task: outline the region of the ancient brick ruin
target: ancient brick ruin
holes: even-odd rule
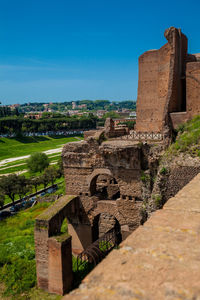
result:
[[[160,49],[146,52],[139,58],[139,74],[136,129],[130,131],[126,128],[116,128],[112,119],[106,119],[105,129],[86,133],[84,141],[69,143],[64,146],[62,154],[66,186],[66,194],[36,220],[35,235],[37,271],[38,286],[51,292],[63,294],[71,288],[73,278],[71,258],[83,250],[113,227],[117,227],[120,231],[122,241],[135,230],[144,220],[142,210],[146,200],[145,195],[147,189],[151,192],[153,183],[150,179],[147,185],[146,178],[153,178],[157,171],[158,161],[163,149],[170,141],[172,130],[181,123],[200,113],[200,64],[198,55],[188,55],[187,50],[187,38],[177,29],[172,27],[165,31],[165,36],[169,42]],[[60,232],[62,222],[66,217],[68,224],[68,233],[64,235]],[[180,187],[184,186],[181,180]],[[176,191],[180,190],[178,185]]]
[[[169,42],[158,50],[150,50],[141,55],[139,59],[139,75],[138,88],[137,111],[136,131],[147,132],[159,132],[168,131],[172,128],[176,128],[180,124],[200,113],[200,54],[188,54],[187,50],[188,42],[187,37],[178,29],[171,27],[165,31],[165,36],[168,41]]]

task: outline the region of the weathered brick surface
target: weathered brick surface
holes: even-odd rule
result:
[[[200,299],[200,261],[199,257],[200,249],[200,220],[199,216],[200,210],[200,173],[174,197],[167,202],[162,210],[156,211],[149,220],[130,235],[120,246],[120,250],[113,250],[83,281],[79,288],[64,297],[65,300],[92,299],[106,300],[119,299],[143,299],[147,300],[162,299],[172,300],[177,299],[187,300]]]
[[[60,232],[63,221],[69,214],[73,214],[77,205],[78,198],[69,195],[63,197],[37,217],[36,221],[34,238],[35,238],[36,265],[37,273],[37,283],[39,288],[55,293],[63,295],[70,288],[72,280],[72,262],[71,239],[69,235],[65,236]]]
[[[200,114],[200,62],[192,62],[187,64],[186,75],[186,81],[187,101],[187,111],[190,118],[196,115]]]
[[[171,27],[165,31],[165,36],[168,41],[169,42],[158,50],[151,50],[146,52],[139,57],[139,75],[138,88],[137,109],[136,132],[158,132],[169,131],[171,127],[176,128],[182,123],[190,119],[200,113],[200,67],[199,54],[193,55],[187,54],[187,37],[178,29]]]
[[[162,132],[166,124],[168,112],[181,111],[182,86],[181,75],[185,70],[185,60],[187,52],[187,39],[180,31],[174,28],[169,28],[165,33],[168,43],[158,50],[153,50],[145,52],[139,59],[139,74],[138,89],[137,110],[136,131],[147,132]]]
[[[49,255],[48,264],[49,273],[48,280],[48,290],[50,293],[54,293],[58,294],[63,295],[68,291],[71,289],[72,282],[73,278],[72,267],[72,256],[71,241],[71,237],[69,237],[66,233],[66,237],[61,240],[57,237],[53,237],[48,240]]]
[[[79,200],[80,208],[76,210],[76,214],[72,213],[68,214],[68,219],[70,234],[72,234],[72,245],[73,251],[77,251],[82,250],[89,246],[92,241],[93,231],[93,223],[95,218],[103,213],[107,213],[115,218],[121,227],[122,237],[125,237],[129,233],[139,226],[141,218],[140,207],[133,199],[141,199],[141,146],[134,142],[130,143],[113,140],[109,140],[99,145],[98,141],[94,137],[88,140],[74,143],[69,143],[64,146],[62,154],[66,185],[66,194],[74,194],[79,195]],[[108,123],[107,133],[113,130],[113,122]],[[126,225],[125,233],[123,231],[124,225]],[[111,229],[108,222],[107,229]],[[106,228],[102,229],[106,232]]]

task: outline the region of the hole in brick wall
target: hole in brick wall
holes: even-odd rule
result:
[[[100,201],[101,200],[115,200],[119,198],[120,198],[120,192],[118,184],[115,178],[110,175],[106,174],[98,174],[100,175],[96,175],[92,180],[90,184],[90,189],[91,195],[94,195],[98,197]]]
[[[60,233],[62,234],[68,232],[68,227],[66,217],[63,221],[62,225],[61,226]]]

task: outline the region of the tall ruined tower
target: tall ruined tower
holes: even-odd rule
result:
[[[186,111],[186,64],[188,55],[187,54],[187,38],[180,30],[173,27],[168,28],[164,34],[168,41],[169,42],[158,50],[151,50],[146,52],[139,57],[139,76],[138,87],[137,110],[137,114],[136,131],[145,132],[162,132],[170,126],[170,113]]]

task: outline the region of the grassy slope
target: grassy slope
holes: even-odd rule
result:
[[[178,153],[183,152],[188,153],[193,156],[200,156],[200,116],[197,116],[190,121],[189,121],[179,126],[178,133],[179,133],[174,144],[171,145],[167,151],[167,154],[173,155],[177,155]]]
[[[35,217],[50,205],[49,203],[43,203],[37,205],[34,207],[21,212],[15,216],[7,219],[4,221],[0,221],[0,279],[5,288],[4,293],[10,299],[60,299],[59,296],[48,295],[48,294],[35,288],[36,280],[35,261],[34,238],[33,234],[34,230]],[[3,299],[2,292],[0,288],[0,298]]]
[[[62,145],[68,142],[77,141],[77,139],[73,137],[55,136],[57,137],[44,136],[40,136],[42,137],[32,137],[10,138],[0,138],[0,160],[2,160],[8,158],[22,156],[31,154],[35,152],[39,152],[56,148],[62,147]]]

